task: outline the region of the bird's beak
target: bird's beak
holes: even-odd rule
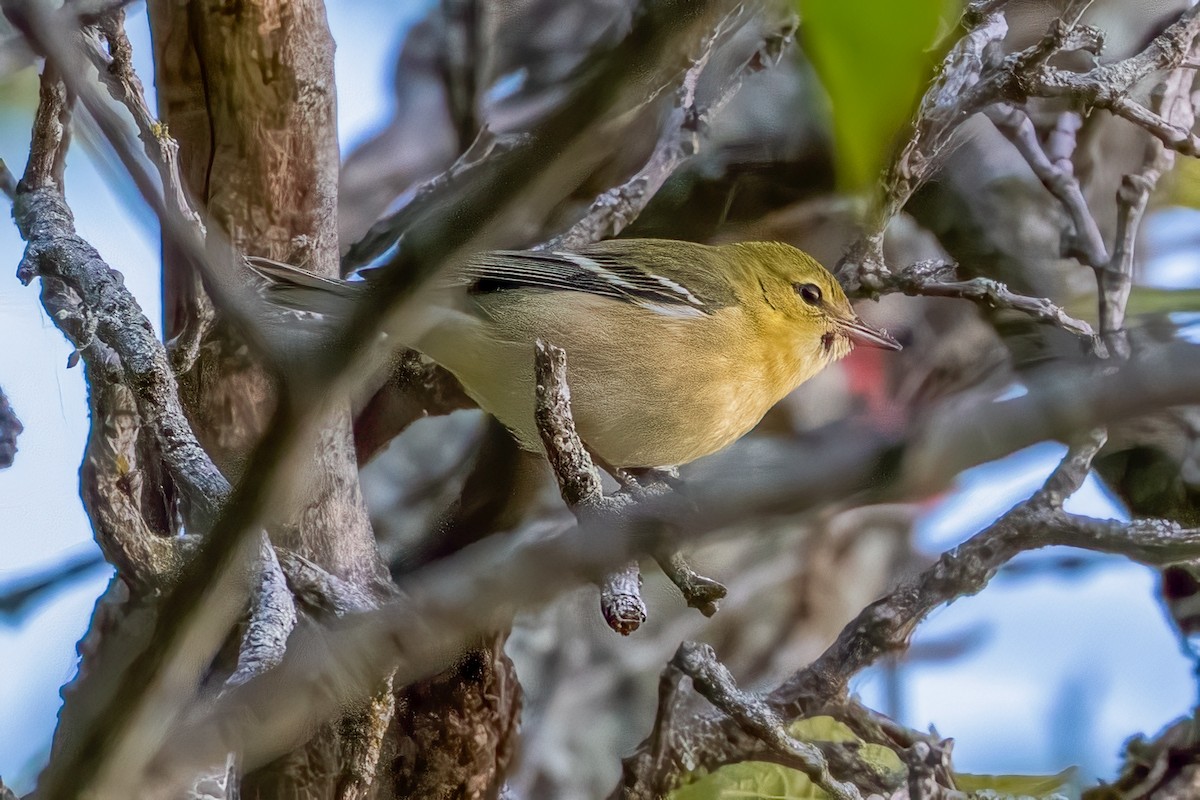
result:
[[[852,320],[841,322],[843,332],[857,345],[861,345],[899,351],[903,346],[893,337],[884,330],[877,329],[869,325],[860,318],[854,316]]]

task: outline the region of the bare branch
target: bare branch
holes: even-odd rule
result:
[[[602,490],[601,477],[575,428],[566,373],[566,353],[562,349],[539,340],[535,344],[536,405],[535,416],[547,458],[558,483],[563,500],[581,522],[596,519],[619,511],[627,497],[605,497]],[[642,582],[638,562],[632,561],[622,568],[606,575],[601,583],[600,602],[602,615],[611,629],[624,636],[634,632],[646,620],[646,607],[641,595]]]
[[[108,57],[91,36],[82,36],[82,46],[85,55],[96,67],[111,96],[127,108],[135,122],[146,153],[158,171],[166,201],[163,210],[170,215],[175,224],[163,226],[172,239],[184,238],[194,247],[208,238],[204,222],[189,198],[180,172],[177,143],[148,107],[141,81],[133,69],[131,44],[124,30],[125,9],[119,7],[99,18],[99,28],[108,45]],[[187,327],[167,346],[177,375],[188,372],[195,363],[201,342],[216,316],[212,305],[203,294],[199,275],[193,275],[196,285],[190,295],[192,306]]]
[[[1101,427],[1087,433],[1076,441],[1045,482],[1029,501],[1032,505],[1054,509],[1061,509],[1068,498],[1081,488],[1090,471],[1094,458],[1107,441],[1107,431]]]
[[[570,391],[566,374],[566,354],[563,349],[539,340],[535,344],[536,403],[535,416],[547,456],[559,485],[564,501],[578,516],[585,516],[611,508],[612,504],[603,494],[600,475],[591,457],[576,431],[570,404]]]
[[[91,246],[76,235],[71,214],[61,195],[61,174],[65,89],[49,67],[43,77],[43,94],[35,124],[31,154],[13,214],[28,244],[17,275],[27,285],[35,276],[60,280],[80,296],[84,313],[97,338],[118,355],[128,383],[135,396],[143,423],[151,428],[158,439],[163,461],[188,502],[183,511],[191,531],[208,530],[231,489],[195,438],[179,400],[178,388],[163,348],[141,310],[116,271],[112,270]],[[89,339],[79,339],[76,331],[63,331],[86,358]]]
[[[575,429],[570,406],[570,392],[566,377],[566,353],[559,348],[539,341],[536,345],[537,406],[535,414],[546,453],[559,484],[563,498],[582,524],[620,515],[633,502],[659,496],[670,490],[665,483],[642,488],[634,481],[624,493],[606,497],[602,492],[599,473]],[[638,565],[636,561],[606,576],[601,585],[601,612],[613,631],[626,635],[637,629],[646,617],[646,608],[640,594],[641,578]],[[656,560],[664,572],[681,591],[689,606],[710,617],[716,612],[718,601],[728,593],[723,585],[695,572],[680,552],[656,552]]]
[[[1042,183],[1061,203],[1074,225],[1074,237],[1066,249],[1069,254],[1077,254],[1084,264],[1094,267],[1108,263],[1109,256],[1100,230],[1083,195],[1079,182],[1075,176],[1071,156],[1075,146],[1075,134],[1081,123],[1079,116],[1071,111],[1060,115],[1053,136],[1054,158],[1043,149],[1033,124],[1025,112],[1008,104],[998,104],[985,109],[984,113],[1016,147]]]
[[[676,105],[667,119],[653,151],[644,166],[624,183],[599,195],[582,218],[563,234],[541,245],[544,249],[572,249],[617,235],[635,220],[670,177],[683,165],[700,152],[703,131],[737,93],[747,76],[776,65],[794,37],[797,22],[793,17],[778,31],[769,35],[755,53],[723,79],[716,96],[706,108],[698,105],[696,89],[702,75],[716,49],[745,22],[746,9],[740,4],[724,18],[702,44],[702,51],[685,73],[676,94]]]
[[[987,278],[974,278],[966,281],[954,280],[953,266],[937,261],[916,262],[898,272],[889,275],[876,284],[882,292],[897,291],[912,296],[956,297],[970,299],[992,308],[1009,309],[1023,313],[1042,323],[1056,326],[1090,340],[1095,345],[1095,333],[1088,323],[1074,318],[1047,299],[1031,297],[1013,292],[1003,284]]]
[[[958,597],[980,593],[1001,566],[1020,552],[1051,546],[1066,546],[1119,554],[1143,563],[1166,564],[1186,558],[1192,547],[1200,543],[1200,530],[1185,530],[1175,523],[1163,520],[1136,520],[1130,523],[1094,519],[1066,513],[1061,503],[1082,484],[1096,452],[1104,443],[1104,431],[1096,431],[1073,447],[1044,485],[1032,498],[1016,506],[986,529],[942,556],[933,567],[901,584],[892,593],[863,610],[816,661],[790,678],[769,697],[774,706],[795,713],[843,695],[850,678],[885,654],[905,649],[918,623],[935,608]]]
[[[236,669],[226,682],[226,686],[237,686],[275,666],[281,661],[286,651],[287,639],[296,623],[296,609],[275,552],[264,533],[260,546],[259,581],[252,597],[250,620],[242,637]]]
[[[24,430],[23,426],[2,389],[0,387],[0,470],[11,466],[17,452],[17,438]]]
[[[1160,138],[1147,142],[1141,170],[1125,175],[1117,195],[1117,225],[1113,252],[1110,262],[1099,265],[1096,271],[1101,333],[1110,350],[1120,358],[1128,357],[1130,352],[1127,334],[1124,330],[1125,311],[1132,285],[1136,237],[1151,194],[1162,176],[1174,166],[1176,151],[1185,152]],[[1190,131],[1195,121],[1195,111],[1192,101],[1193,72],[1180,68],[1169,73],[1154,91],[1154,102],[1169,124]],[[1195,52],[1194,40],[1187,52]],[[1199,155],[1194,149],[1189,155]]]
[[[108,44],[109,54],[107,58],[95,40],[89,37],[84,40],[82,46],[85,54],[97,68],[100,76],[112,97],[128,109],[136,124],[147,155],[158,170],[165,194],[170,200],[169,208],[192,227],[198,240],[203,241],[206,235],[204,223],[188,197],[180,171],[178,156],[179,146],[149,108],[141,81],[134,71],[132,46],[124,29],[125,10],[121,6],[100,18],[99,28]]]
[[[882,244],[887,224],[931,174],[941,150],[960,124],[971,114],[983,110],[1014,143],[1049,190],[1057,196],[1075,225],[1075,236],[1070,248],[1096,270],[1102,283],[1101,331],[1106,340],[1114,338],[1113,320],[1123,316],[1122,285],[1129,277],[1123,266],[1142,211],[1136,205],[1148,191],[1137,181],[1125,188],[1122,215],[1125,227],[1109,263],[1095,222],[1082,197],[1068,161],[1074,138],[1072,122],[1061,118],[1051,142],[1053,153],[1043,151],[1028,120],[1011,106],[1035,97],[1071,96],[1086,108],[1103,107],[1145,128],[1167,148],[1190,154],[1200,153],[1199,141],[1190,132],[1190,115],[1175,120],[1144,108],[1127,98],[1130,88],[1158,71],[1175,70],[1187,61],[1200,28],[1197,6],[1190,8],[1137,54],[1118,62],[1097,66],[1086,72],[1072,72],[1050,65],[1055,54],[1076,50],[1098,53],[1104,39],[1101,31],[1078,23],[1089,2],[1072,2],[1038,44],[988,65],[983,51],[1008,31],[1000,3],[969,6],[962,20],[969,28],[944,59],[940,73],[922,99],[910,138],[891,166],[864,233],[848,250],[837,272],[849,289],[877,295],[894,289],[896,279],[884,262]],[[1080,327],[1056,313],[1036,309],[1045,301],[1023,298],[1016,305],[1040,319],[1081,333]],[[1118,341],[1107,343],[1119,353],[1126,347]]]
[[[699,574],[694,570],[683,555],[677,551],[665,554],[656,554],[656,560],[662,570],[681,592],[689,607],[697,609],[706,617],[711,617],[717,612],[720,600],[726,597],[727,589],[723,584]]]
[[[837,780],[830,773],[828,765],[820,749],[811,744],[797,740],[786,732],[782,721],[771,707],[760,698],[740,692],[727,668],[717,660],[715,653],[710,646],[683,642],[672,660],[672,665],[690,677],[696,690],[717,708],[729,716],[745,731],[779,753],[796,758],[797,767],[807,775],[812,782],[837,800],[861,800],[861,794],[854,784]]]
[[[628,635],[637,630],[647,617],[647,611],[645,603],[641,596],[642,580],[638,561],[631,561],[625,568],[609,573],[602,582],[600,592],[600,603],[602,615],[610,628],[622,635]]]
[[[855,287],[857,283],[871,291],[876,289],[876,276],[886,274],[882,253],[883,236],[890,219],[902,209],[914,193],[931,176],[937,158],[960,123],[977,109],[976,92],[972,91],[984,74],[987,50],[1005,37],[1009,29],[1003,14],[993,7],[985,13],[973,15],[978,21],[950,48],[933,83],[922,98],[909,140],[892,163],[884,180],[882,194],[875,200],[864,235],[851,247],[839,268],[839,278]]]
[[[357,584],[347,581],[329,573],[310,560],[283,548],[277,548],[275,552],[288,585],[295,597],[305,605],[310,612],[319,612],[338,617],[352,613],[370,610],[378,607],[378,601]]]

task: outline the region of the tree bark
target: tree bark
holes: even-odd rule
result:
[[[337,193],[339,167],[332,40],[321,0],[255,0],[234,4],[211,0],[150,3],[161,119],[179,141],[181,169],[190,194],[197,199],[210,232],[206,249],[211,260],[240,269],[241,254],[261,255],[299,264],[321,275],[338,274]],[[271,530],[273,542],[307,557],[335,575],[368,588],[381,571],[359,483],[348,407],[332,411],[321,431],[305,478],[302,504]],[[235,482],[275,403],[280,386],[252,357],[217,311],[214,323],[204,331],[197,361],[180,380],[186,408],[200,439],[222,470]],[[246,777],[244,797],[331,796],[340,770],[340,749],[353,746],[334,724],[323,728],[307,746]],[[164,306],[169,340],[201,327],[211,312],[201,286],[169,242],[164,244]]]

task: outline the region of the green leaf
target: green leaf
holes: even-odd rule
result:
[[[1072,767],[1054,775],[976,775],[955,773],[955,782],[959,790],[970,793],[976,793],[982,797],[1009,798],[1034,798],[1038,800],[1047,800],[1052,797],[1074,798],[1079,796],[1077,768]]]
[[[669,795],[670,800],[828,800],[828,794],[814,785],[804,773],[772,763],[749,761],[723,767],[676,790]],[[880,745],[864,744],[848,727],[828,716],[800,720],[789,726],[789,734],[802,741],[815,742],[858,742],[861,746],[857,755],[862,761],[881,772],[899,773],[904,771],[904,765],[894,751]]]
[[[828,794],[812,784],[803,773],[772,763],[752,761],[726,766],[707,776],[676,790],[669,795],[669,800],[732,800],[736,798],[782,800],[828,800]]]
[[[1200,289],[1174,289],[1143,286],[1133,286],[1125,310],[1131,321],[1136,322],[1136,318],[1145,315],[1158,315],[1170,313],[1200,313]],[[1095,296],[1089,293],[1069,302],[1066,307],[1068,313],[1080,319],[1095,323],[1099,319]]]
[[[1194,158],[1177,159],[1175,168],[1168,174],[1160,185],[1155,199],[1167,205],[1175,205],[1195,209],[1200,208],[1200,163]]]
[[[935,59],[927,50],[934,44],[947,0],[796,0],[801,14],[801,35],[805,50],[825,88],[831,101],[839,180],[847,190],[861,189],[875,181],[892,151],[897,133],[905,128],[932,74]]]
[[[671,792],[667,800],[828,800],[828,794],[815,786],[803,773],[774,763],[750,761],[723,767]],[[1049,800],[1056,797],[1075,798],[1079,796],[1077,771],[1073,766],[1055,775],[987,775],[955,774],[957,789],[979,800],[1006,800],[1010,798],[1032,798],[1036,800]],[[865,743],[844,724],[827,715],[795,721],[788,729],[793,737],[805,742],[859,743],[858,757],[868,766],[881,773],[903,775],[906,770],[900,757],[888,747]]]

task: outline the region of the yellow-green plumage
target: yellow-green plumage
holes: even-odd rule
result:
[[[882,344],[891,341],[861,324],[835,278],[811,257],[785,244],[760,242],[710,246],[665,240],[615,240],[568,253],[485,253],[471,260],[452,281],[469,291],[428,308],[405,342],[451,371],[481,408],[497,417],[528,449],[541,450],[534,415],[534,343],[538,338],[566,350],[573,411],[579,434],[591,451],[613,467],[655,467],[683,464],[723,448],[750,430],[776,402],[832,361],[848,353],[855,332]],[[339,285],[343,294],[364,290],[369,281]],[[806,302],[805,295],[820,294],[820,303]]]

